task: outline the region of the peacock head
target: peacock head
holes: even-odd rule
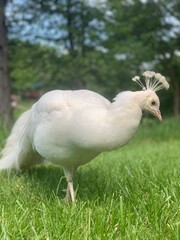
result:
[[[138,83],[142,88],[144,92],[143,91],[144,98],[142,103],[141,104],[142,109],[147,111],[156,116],[160,121],[162,120],[161,113],[159,108],[160,106],[160,102],[158,97],[155,92],[160,90],[164,88],[167,89],[169,88],[169,84],[164,76],[163,77],[160,73],[156,73],[151,71],[147,71],[143,73],[143,75],[145,79],[145,85],[142,83],[139,76],[135,76],[132,80]]]

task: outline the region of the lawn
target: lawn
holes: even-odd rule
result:
[[[165,120],[161,123],[154,119],[144,119],[142,124],[133,140],[125,147],[115,151],[102,154],[90,163],[80,168],[77,173],[75,180],[75,184],[77,191],[77,200],[76,204],[68,204],[63,201],[64,194],[63,189],[67,186],[61,168],[50,165],[34,168],[29,171],[19,174],[14,173],[10,176],[3,172],[0,175],[0,209],[1,213],[0,220],[0,239],[22,239],[27,240],[31,239],[52,240],[117,240],[140,240],[180,240],[180,204],[180,119],[169,119]],[[5,131],[1,131],[0,140],[2,146],[6,135]]]

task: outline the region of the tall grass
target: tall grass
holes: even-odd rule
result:
[[[0,173],[0,209],[1,213],[0,218],[0,239],[43,239],[92,240],[96,239],[103,240],[118,239],[127,240],[132,239],[136,240],[140,239],[161,240],[179,240],[180,238],[180,168],[180,119],[168,119],[161,123],[154,120],[149,120],[145,119],[142,123],[140,128],[133,140],[125,147],[109,153],[103,153],[93,161],[79,169],[75,178],[75,184],[77,191],[77,201],[75,205],[65,203],[63,199],[64,195],[63,189],[67,186],[61,169],[52,165],[36,167],[26,172],[9,176],[5,173]],[[1,147],[3,144],[6,132],[0,135]]]

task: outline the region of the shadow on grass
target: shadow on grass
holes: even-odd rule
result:
[[[18,178],[22,185],[27,186],[28,190],[33,192],[33,194],[50,198],[56,195],[61,200],[63,200],[65,196],[65,192],[62,190],[66,190],[67,184],[62,168],[50,165],[49,166],[43,165],[41,166],[32,168],[32,169],[16,174],[13,174],[15,178]],[[100,175],[100,167],[97,172],[95,167],[91,167],[82,168],[78,170],[75,176],[74,183],[74,187],[77,192],[77,197],[78,201],[89,201],[94,200],[98,198],[100,201],[104,199],[104,195],[112,194],[114,188],[108,188],[106,184],[107,184],[107,180],[104,175]],[[112,186],[115,186],[115,183],[111,182]]]

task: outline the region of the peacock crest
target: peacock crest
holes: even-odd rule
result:
[[[142,75],[144,76],[145,80],[145,86],[140,79],[140,77],[138,76],[133,77],[132,80],[136,82],[141,86],[143,90],[151,90],[155,92],[156,92],[164,88],[167,89],[169,88],[169,84],[166,79],[166,78],[159,73],[156,73],[152,71],[145,71]]]

